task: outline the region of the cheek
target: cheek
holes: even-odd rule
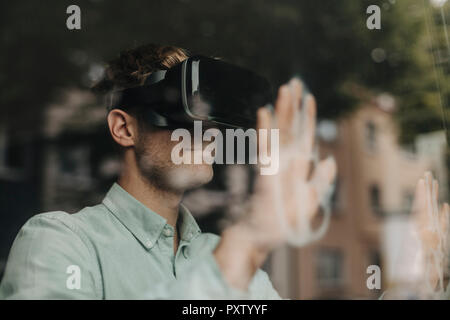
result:
[[[146,144],[145,146],[146,150],[146,154],[150,156],[154,159],[157,159],[161,161],[166,162],[171,161],[171,154],[173,147],[179,142],[175,141],[171,141],[171,132],[167,131],[159,131],[149,134],[146,138]]]
[[[171,153],[173,148],[176,144],[176,142],[169,141],[171,140],[165,141],[164,140],[159,142],[153,146],[154,150],[158,153],[158,157],[162,159],[171,159]]]

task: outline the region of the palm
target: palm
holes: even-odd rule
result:
[[[440,209],[438,203],[438,183],[428,171],[417,184],[410,222],[403,236],[403,244],[395,261],[395,268],[390,280],[391,286],[387,298],[404,298],[405,294],[421,298],[442,298],[444,294],[444,273],[447,267],[448,247],[449,206],[445,203]]]
[[[421,246],[418,251],[422,256],[423,266],[422,270],[424,271],[423,280],[426,284],[426,288],[433,291],[437,288],[438,291],[443,290],[443,279],[448,257],[448,243],[449,237],[448,233],[449,221],[449,206],[445,203],[440,209],[438,202],[438,183],[433,178],[432,174],[427,172],[424,179],[420,179],[417,185],[415,199],[413,206],[413,220],[415,229]]]
[[[286,240],[286,236],[293,233],[301,237],[306,236],[309,230],[310,222],[318,210],[319,204],[324,194],[328,191],[336,173],[336,165],[332,159],[323,160],[317,164],[310,176],[311,162],[313,157],[316,111],[316,105],[313,97],[309,94],[303,107],[299,105],[302,98],[302,90],[301,83],[297,80],[292,80],[288,86],[282,86],[279,91],[274,115],[267,109],[261,109],[258,114],[258,129],[279,129],[279,170],[277,174],[271,175],[261,175],[257,177],[255,192],[250,204],[251,208],[250,213],[246,220],[257,240],[268,246],[274,246]],[[268,140],[266,144],[264,140],[259,145],[264,150],[271,150],[271,144],[278,142]],[[272,156],[272,162],[276,157]]]

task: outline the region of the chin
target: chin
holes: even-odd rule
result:
[[[199,187],[211,181],[213,177],[213,172],[212,165],[204,164],[194,165],[182,165],[174,167],[169,172],[167,177],[170,184],[173,189],[183,191]]]

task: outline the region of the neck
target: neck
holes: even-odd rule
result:
[[[163,190],[141,175],[138,170],[125,166],[118,180],[118,184],[131,195],[151,210],[155,212],[167,220],[167,223],[175,227],[177,222],[180,203],[183,195],[182,193],[176,193],[172,191]]]

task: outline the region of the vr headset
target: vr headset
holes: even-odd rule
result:
[[[197,55],[185,60],[170,69],[153,72],[146,80],[142,86],[116,91],[111,94],[108,106],[109,110],[116,108],[124,110],[131,107],[143,108],[144,114],[150,124],[157,127],[166,128],[192,127],[194,121],[201,120],[204,126],[242,128],[255,128],[257,109],[273,102],[272,88],[269,82],[264,78],[249,70],[219,60]]]

